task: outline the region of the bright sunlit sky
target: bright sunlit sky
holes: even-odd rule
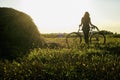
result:
[[[68,32],[77,31],[78,27],[78,26],[81,22],[81,19],[84,14],[85,11],[87,11],[90,13],[91,21],[94,25],[98,26],[100,30],[105,30],[120,33],[120,9],[119,11],[120,0],[0,0],[0,7],[8,7],[13,8],[26,13],[31,16],[33,20],[37,26],[41,34],[42,33],[61,33]]]

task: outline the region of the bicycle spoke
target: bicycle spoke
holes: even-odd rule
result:
[[[90,42],[93,44],[104,44],[106,39],[105,40],[105,36],[104,35],[99,33],[97,33],[93,34],[90,38]]]
[[[66,42],[69,48],[76,48],[80,45],[81,41],[81,37],[78,35],[79,34],[74,32],[69,34],[68,35],[66,38]]]

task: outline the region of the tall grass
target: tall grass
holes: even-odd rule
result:
[[[84,46],[83,46],[80,48],[75,48],[70,49],[66,47],[62,48],[61,47],[56,49],[48,48],[50,47],[43,49],[39,48],[33,49],[30,51],[29,55],[25,56],[25,57],[20,59],[17,61],[9,62],[11,61],[5,60],[4,62],[0,61],[0,79],[4,79],[7,80],[12,79],[16,79],[25,80],[23,79],[32,80],[30,79],[37,80],[79,80],[119,80],[120,76],[120,59],[119,52],[117,54],[117,50],[119,51],[120,45],[120,40],[115,38],[107,38],[107,43],[104,45],[99,45],[101,46],[95,45],[93,46],[89,48],[89,49]],[[50,38],[53,39],[52,41],[54,41],[54,39],[55,38]],[[59,41],[58,42],[59,44]]]

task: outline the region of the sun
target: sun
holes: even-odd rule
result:
[[[76,19],[79,18],[81,18],[86,11],[91,12],[91,4],[90,0],[57,0],[59,1],[53,0],[28,0],[30,1],[26,0],[22,0],[21,5],[22,10],[26,13],[30,15],[40,31],[45,32],[63,32],[67,31],[67,28],[70,29],[69,27],[75,26],[75,24],[77,25],[80,19]],[[66,29],[63,28],[67,27],[66,28]],[[74,17],[75,15],[75,19]],[[68,31],[70,31],[69,29]]]
[[[43,3],[42,5],[41,0],[35,0],[37,1],[31,0],[27,1],[29,0],[22,0],[21,3],[21,7],[24,12],[31,16],[36,25],[37,25],[37,26],[39,30],[39,26],[42,26],[40,24],[42,21],[40,15],[44,14],[41,12],[41,8],[43,11],[44,7],[43,9]]]

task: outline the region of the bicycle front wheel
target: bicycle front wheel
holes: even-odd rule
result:
[[[82,38],[80,34],[76,32],[73,32],[69,34],[66,36],[66,41],[68,48],[78,48],[76,47],[80,46],[81,41],[82,43]]]
[[[93,33],[90,37],[90,43],[95,44],[105,44],[106,40],[106,38],[104,34],[99,32],[95,33]]]

